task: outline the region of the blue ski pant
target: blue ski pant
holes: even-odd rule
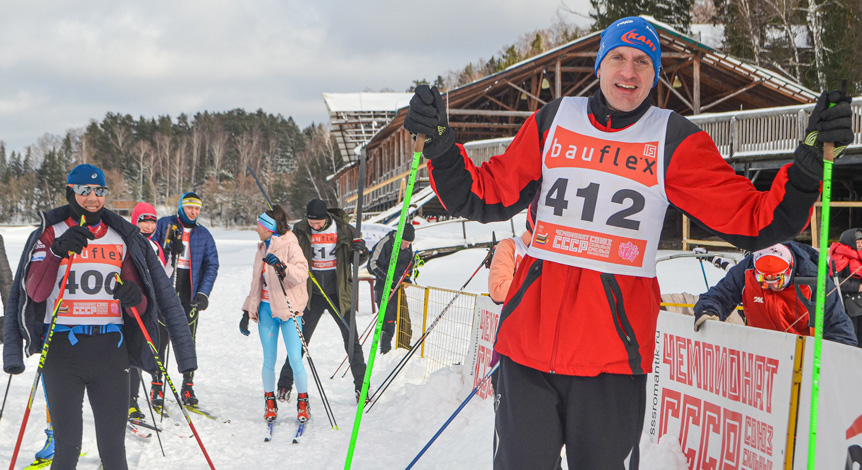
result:
[[[262,380],[265,393],[275,392],[275,367],[277,356],[279,329],[281,331],[291,369],[296,383],[297,393],[307,393],[308,382],[307,375],[302,359],[302,346],[293,318],[286,321],[273,317],[269,302],[261,302],[258,311],[258,330],[264,356],[262,371]]]

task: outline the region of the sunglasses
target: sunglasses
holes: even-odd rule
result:
[[[93,191],[97,197],[105,197],[108,193],[108,188],[101,186],[95,187],[87,185],[75,184],[68,185],[73,191],[76,194],[83,196],[87,196]]]

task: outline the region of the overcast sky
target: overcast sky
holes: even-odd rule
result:
[[[46,133],[61,135],[68,129],[83,127],[111,112],[150,117],[241,108],[291,116],[301,127],[328,120],[322,92],[405,91],[415,79],[432,79],[482,58],[487,59],[528,32],[553,25],[561,16],[566,22],[586,26],[588,21],[565,11],[560,0],[439,0],[432,2],[380,0],[362,2],[345,0],[246,0],[144,1],[46,0],[24,1],[3,0],[0,18],[0,139],[6,142],[8,150],[21,150]],[[588,15],[588,0],[564,0],[567,7]]]

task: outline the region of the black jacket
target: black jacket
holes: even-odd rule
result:
[[[127,246],[128,253],[143,283],[140,287],[148,302],[146,311],[140,313],[143,322],[156,347],[160,344],[157,311],[162,314],[174,347],[180,372],[187,372],[197,369],[195,349],[185,314],[178,297],[164,271],[163,266],[145,237],[139,233],[139,229],[111,211],[103,210],[102,221],[120,234]],[[37,242],[47,228],[68,218],[71,213],[68,205],[46,212],[39,212],[41,221],[38,229],[32,232],[23,250],[5,311],[6,321],[4,332],[4,371],[11,374],[19,374],[25,370],[22,349],[27,356],[40,353],[46,308],[46,302],[33,302],[28,296],[24,285],[31,256]],[[154,373],[158,367],[136,320],[126,315],[124,319],[123,332],[132,365]]]
[[[368,271],[376,277],[375,286],[375,301],[379,304],[382,299],[382,294],[390,263],[396,231],[392,231],[375,245],[367,265]],[[413,259],[413,251],[412,246],[404,250],[399,250],[393,281],[393,287],[396,287],[401,277],[406,271],[410,269]],[[412,283],[409,272],[407,272],[403,282]]]

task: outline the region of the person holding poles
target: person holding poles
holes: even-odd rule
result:
[[[397,280],[390,293],[390,300],[387,304],[380,341],[380,353],[386,355],[392,348],[391,342],[395,332],[396,321],[400,315],[398,338],[395,346],[409,349],[412,337],[412,327],[406,300],[401,302],[400,309],[395,292],[401,288]],[[367,265],[368,270],[376,277],[374,285],[375,301],[379,307],[383,301],[385,282],[391,258],[396,231],[392,231],[375,245]],[[396,278],[406,283],[412,283],[410,272],[412,268],[414,256],[411,246],[415,238],[415,227],[408,222],[404,227],[401,244],[396,262],[395,273]]]
[[[215,242],[207,228],[197,221],[202,207],[202,199],[195,192],[186,192],[179,198],[177,214],[159,219],[154,233],[150,239],[171,250],[171,264],[176,267],[174,274],[176,291],[186,313],[193,341],[196,341],[199,313],[207,309],[211,292],[218,273],[219,263]],[[184,374],[181,390],[184,405],[196,407],[199,401],[194,392],[194,370]],[[154,406],[160,409],[163,401],[164,387],[160,374],[156,374],[151,385],[151,397]],[[159,350],[160,357],[164,357],[164,350]]]
[[[81,451],[82,435],[82,401],[86,390],[93,411],[99,455],[105,470],[127,469],[124,443],[128,404],[129,369],[131,365],[153,372],[157,365],[137,321],[131,319],[131,309],[136,306],[142,314],[146,329],[156,338],[157,310],[164,315],[181,371],[187,372],[196,369],[194,345],[178,299],[173,293],[161,263],[137,228],[104,207],[108,190],[103,172],[92,164],[77,165],[67,176],[66,195],[69,204],[40,214],[41,224],[30,236],[23,251],[6,310],[4,370],[17,375],[24,371],[22,349],[29,355],[42,351],[42,341],[50,341],[44,360],[43,376],[54,428],[55,450],[52,469],[75,469]],[[117,274],[125,283],[118,285]],[[54,320],[55,327],[47,331]]]
[[[760,192],[726,163],[708,134],[679,114],[652,106],[649,93],[658,81],[661,64],[660,38],[651,24],[641,17],[627,17],[611,23],[602,33],[594,67],[600,87],[591,97],[560,97],[545,105],[526,120],[504,153],[479,166],[474,165],[449,124],[444,100],[436,89],[418,86],[404,120],[405,130],[427,136],[424,148],[433,189],[450,214],[484,222],[508,219],[525,208],[538,193],[536,226],[531,245],[517,271],[503,307],[494,350],[501,354],[494,435],[494,469],[553,468],[565,443],[569,469],[637,468],[646,397],[646,374],[651,370],[660,297],[654,261],[667,206],[672,204],[718,236],[746,250],[758,250],[795,236],[806,224],[823,176],[822,142],[835,142],[836,149],[852,141],[850,98],[838,91],[822,94],[807,125],[820,134],[796,147],[794,163],[781,167],[769,191]]]
[[[346,214],[341,208],[328,208],[324,200],[314,199],[307,204],[306,217],[294,225],[293,232],[311,269],[308,284],[309,301],[304,314],[302,329],[306,342],[310,345],[313,333],[324,310],[328,310],[341,332],[345,349],[350,357],[350,364],[357,398],[362,387],[366,366],[361,346],[354,330],[354,349],[352,353],[348,352],[350,312],[352,308],[352,275],[353,251],[361,252],[360,262],[365,262],[368,252],[364,240],[356,237],[354,228],[348,223]],[[293,383],[292,369],[288,358],[281,371],[278,383],[278,400],[287,402]]]
[[[153,234],[158,220],[154,206],[145,202],[141,202],[136,205],[133,210],[131,216],[131,224],[137,226],[143,236],[148,240],[149,244],[160,260],[165,268],[165,273],[170,278],[173,271],[172,266],[168,264],[164,252],[159,244],[151,240]],[[130,392],[129,415],[129,419],[140,420],[145,419],[145,415],[141,410],[137,401],[141,383],[141,377],[139,373],[135,371],[130,371]],[[164,322],[160,318],[160,324]]]
[[[841,233],[838,241],[830,244],[829,253],[830,264],[829,268],[839,288],[845,310],[851,319],[858,342],[858,346],[862,348],[862,228],[852,228]]]
[[[281,331],[288,358],[298,392],[297,405],[297,420],[302,423],[310,419],[310,409],[308,399],[308,378],[302,359],[302,344],[295,324],[302,315],[308,300],[307,284],[308,276],[308,264],[296,237],[290,230],[288,213],[279,205],[275,205],[272,210],[267,210],[259,216],[256,229],[261,241],[254,259],[251,287],[242,307],[243,313],[239,330],[245,335],[249,335],[248,324],[249,318],[258,324],[258,330],[263,351],[263,364],[261,373],[265,395],[265,420],[271,422],[277,418],[277,407],[275,393],[275,368],[277,355],[279,330]],[[285,289],[275,288],[280,282]]]

